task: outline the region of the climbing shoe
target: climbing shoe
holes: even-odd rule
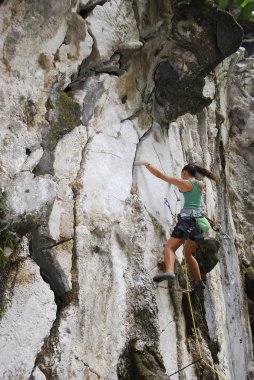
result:
[[[201,280],[199,283],[194,286],[194,288],[192,288],[191,293],[194,294],[199,291],[204,290],[206,286],[204,282]]]
[[[165,280],[174,280],[175,278],[175,273],[173,272],[168,272],[164,273],[157,275],[154,277],[153,276],[153,281],[157,282],[157,283],[161,282]]]

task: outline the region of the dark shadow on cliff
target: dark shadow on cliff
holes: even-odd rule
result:
[[[155,109],[162,119],[162,115],[169,121],[174,120],[178,117],[186,113],[190,113],[195,114],[211,103],[212,99],[204,96],[203,91],[205,80],[205,76],[211,72],[215,67],[227,57],[233,53],[241,46],[243,34],[242,28],[229,13],[219,10],[208,1],[196,1],[176,1],[174,7],[174,16],[172,20],[173,27],[172,32],[176,47],[172,55],[171,51],[166,58],[159,63],[154,73],[155,87],[155,96],[156,102]]]
[[[245,289],[248,299],[248,309],[249,315],[250,325],[252,332],[252,336],[253,344],[254,346],[254,267],[252,266],[251,266],[246,270],[245,275]]]

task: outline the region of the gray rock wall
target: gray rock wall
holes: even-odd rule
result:
[[[202,295],[192,298],[203,358],[228,380],[251,379],[253,375],[253,350],[252,346],[254,305],[251,291],[253,284],[253,117],[253,59],[245,58],[243,49],[238,50],[242,39],[242,30],[229,14],[217,10],[212,1],[132,1],[128,0],[92,1],[24,1],[6,0],[0,3],[0,70],[1,78],[0,101],[0,172],[1,178],[0,217],[0,272],[2,280],[0,290],[0,346],[2,354],[0,373],[1,379],[116,379],[129,380],[168,379],[169,375],[199,358],[186,295],[155,287],[151,277],[163,268],[162,251],[181,207],[181,196],[174,188],[152,176],[144,167],[133,165],[136,161],[147,160],[169,175],[179,176],[182,166],[190,161],[203,165],[215,172],[220,179],[216,186],[207,179],[203,208],[213,218],[218,220],[230,239],[226,239],[212,231],[207,235],[206,244],[198,249],[197,256],[207,288]],[[200,362],[171,377],[178,380],[216,379],[216,375],[205,364]],[[181,248],[177,254],[176,270],[178,287],[185,287]],[[169,200],[170,210],[164,203],[165,197]]]

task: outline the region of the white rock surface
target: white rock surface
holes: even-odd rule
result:
[[[63,272],[63,275],[67,284],[66,288],[69,290],[72,288],[71,276],[72,262],[73,242],[71,241],[66,241],[65,243],[59,244],[52,248],[52,255]]]
[[[44,205],[52,202],[56,194],[56,185],[50,176],[39,177],[35,177],[32,173],[28,172],[22,172],[14,177],[16,178],[10,183],[10,187],[7,191],[7,196],[8,202],[10,206],[11,211],[19,215],[21,215],[27,212],[40,211]]]
[[[120,49],[138,49],[143,45],[139,40],[139,35],[135,20],[131,1],[127,0],[123,2],[120,0],[112,0],[114,1],[107,2],[102,6],[99,5],[95,7],[91,15],[87,19],[90,32],[96,41],[97,48],[102,61],[106,61],[109,60],[115,51]],[[102,40],[100,37],[103,35]]]
[[[46,380],[46,378],[44,374],[40,370],[37,366],[36,368],[33,372],[32,377],[33,380]]]
[[[43,150],[41,146],[39,149],[37,149],[30,154],[27,158],[23,166],[22,167],[22,171],[33,171],[33,170],[37,165],[42,157],[43,153]]]
[[[1,379],[10,379],[19,376],[20,379],[27,379],[30,375],[33,368],[36,357],[42,346],[45,338],[49,335],[52,324],[56,316],[56,306],[54,300],[54,295],[47,284],[43,281],[40,275],[38,266],[28,257],[25,261],[21,261],[12,271],[7,288],[7,295],[6,293],[7,304],[0,322],[0,345],[2,349],[0,368],[0,373]]]

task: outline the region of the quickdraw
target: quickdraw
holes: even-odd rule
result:
[[[208,217],[205,213],[202,213],[203,215],[208,221],[214,231],[217,232],[225,238],[223,239],[227,239],[231,240],[230,236],[224,231],[222,229],[221,225],[219,224],[216,225],[216,222]]]

